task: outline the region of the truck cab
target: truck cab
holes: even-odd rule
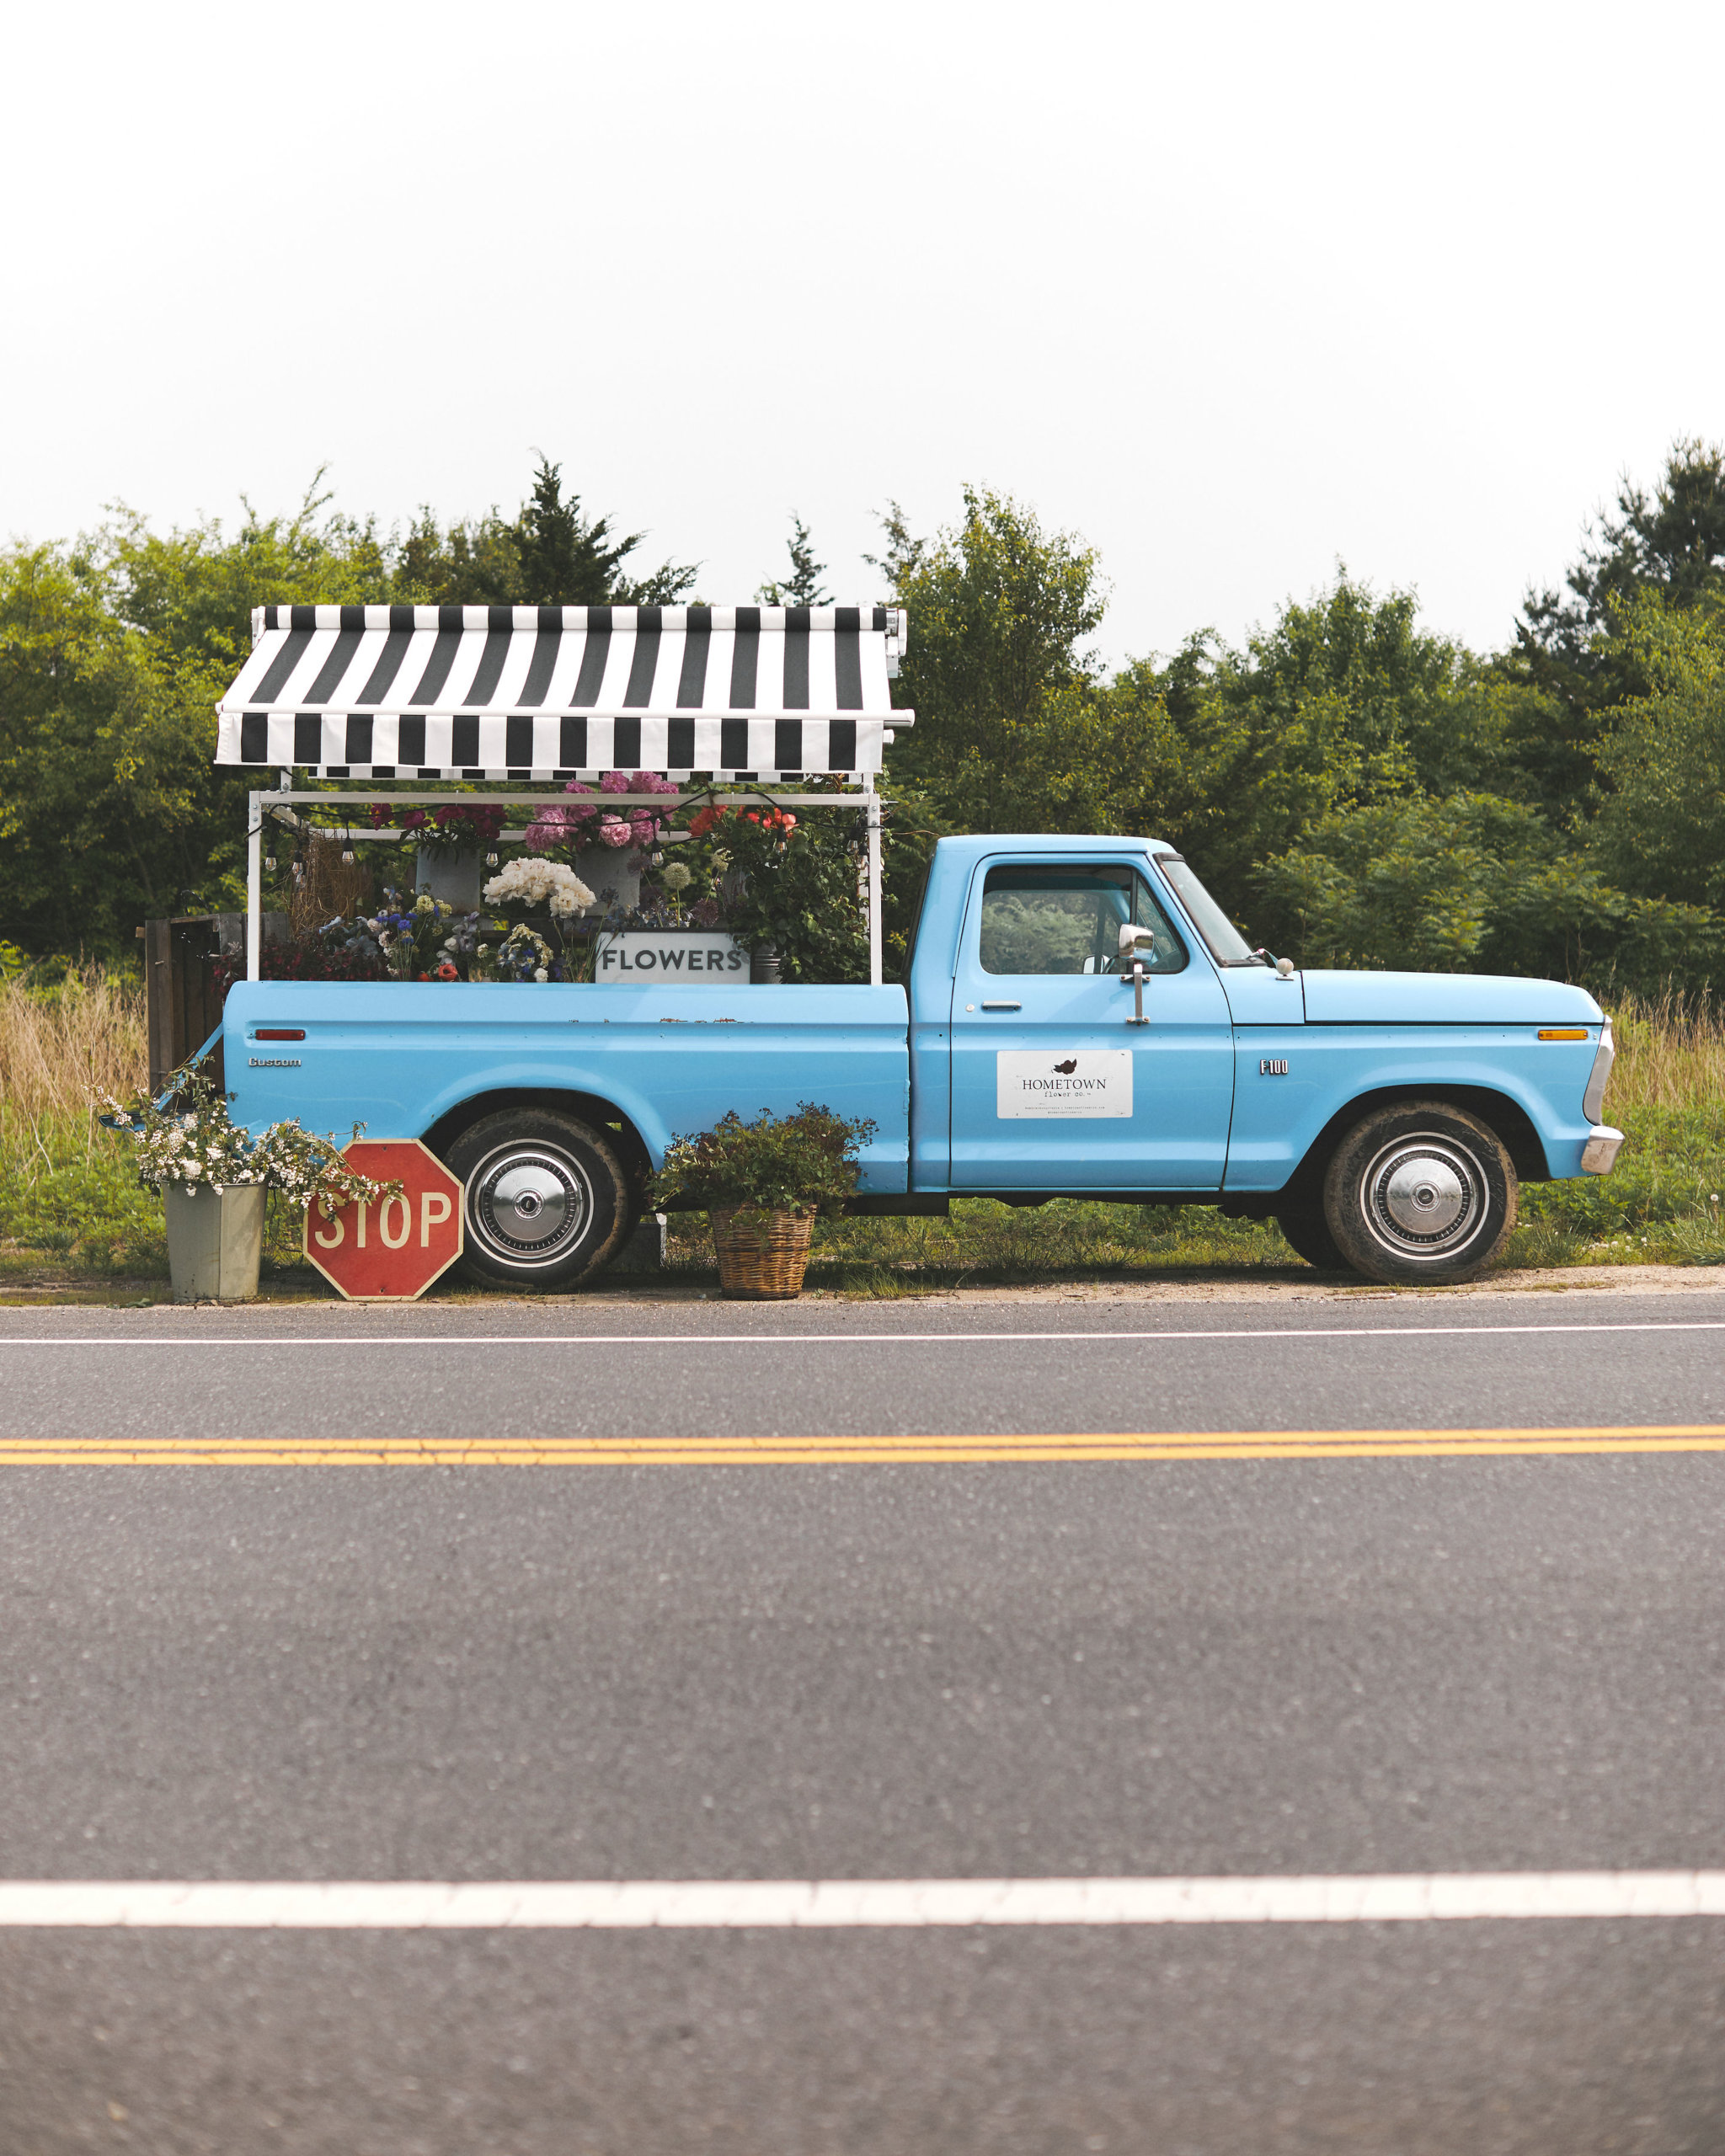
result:
[[[1609,1021],[1587,991],[1564,983],[1509,977],[1300,971],[1252,951],[1176,850],[1155,841],[1036,835],[945,840],[937,849],[919,915],[909,972],[912,1058],[911,1169],[916,1187],[1029,1202],[1057,1192],[1132,1203],[1212,1202],[1234,1215],[1275,1216],[1302,1256],[1386,1279],[1450,1281],[1477,1272],[1513,1229],[1519,1182],[1609,1170],[1621,1138],[1597,1122],[1612,1051]]]

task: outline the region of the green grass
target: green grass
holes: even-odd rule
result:
[[[1058,1199],[1030,1209],[982,1199],[954,1200],[949,1218],[846,1218],[816,1225],[807,1286],[879,1298],[981,1285],[1211,1275],[1220,1271],[1245,1276],[1268,1268],[1301,1265],[1273,1225],[1226,1219],[1210,1208],[1144,1208]],[[672,1216],[670,1257],[673,1272],[692,1275],[711,1271],[714,1261],[703,1215]]]
[[[88,1119],[47,1112],[33,1118],[0,1103],[0,1287],[66,1281],[102,1282],[167,1280],[168,1270],[163,1200],[136,1181],[129,1144]],[[278,1193],[271,1193],[268,1209],[264,1271],[266,1280],[299,1278],[309,1287],[321,1279],[300,1256],[300,1220]]]
[[[1626,1143],[1612,1175],[1525,1186],[1521,1194],[1520,1222],[1507,1251],[1505,1262],[1523,1265],[1658,1262],[1690,1265],[1725,1263],[1725,1219],[1722,1219],[1722,1198],[1725,1198],[1725,1100],[1701,1104],[1609,1109],[1626,1133]]]

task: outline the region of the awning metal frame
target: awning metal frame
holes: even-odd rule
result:
[[[261,977],[263,840],[264,825],[272,810],[302,805],[392,805],[398,802],[547,808],[579,803],[605,811],[639,803],[667,814],[696,802],[725,806],[757,804],[765,800],[775,807],[844,808],[864,813],[867,824],[867,903],[871,985],[884,985],[881,899],[882,805],[872,771],[860,774],[860,787],[846,792],[788,792],[759,787],[744,792],[702,787],[672,795],[618,793],[570,797],[563,793],[499,792],[402,787],[334,791],[294,789],[290,770],[282,770],[277,789],[250,792],[248,825],[247,979],[254,982]],[[386,835],[366,827],[348,834],[360,842],[381,840]]]

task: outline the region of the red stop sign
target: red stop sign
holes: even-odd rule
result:
[[[305,1254],[345,1298],[355,1299],[413,1299],[422,1294],[461,1254],[463,1247],[463,1186],[419,1140],[358,1140],[345,1147],[344,1156],[354,1168],[377,1182],[401,1181],[405,1195],[371,1204],[350,1203],[327,1219],[315,1202],[307,1209],[302,1242]]]

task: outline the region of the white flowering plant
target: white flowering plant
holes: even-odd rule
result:
[[[595,904],[595,894],[565,864],[531,855],[513,860],[483,886],[483,897],[489,905],[547,907],[553,917],[568,920]]]
[[[295,1118],[275,1123],[255,1137],[230,1120],[227,1104],[233,1096],[222,1093],[206,1073],[194,1065],[174,1074],[159,1097],[142,1089],[124,1102],[110,1095],[97,1096],[102,1123],[132,1138],[141,1183],[152,1187],[175,1182],[192,1189],[206,1185],[218,1192],[229,1185],[265,1184],[281,1190],[296,1206],[316,1203],[326,1219],[352,1202],[375,1203],[404,1193],[398,1178],[380,1182],[352,1169],[331,1138],[306,1132]],[[359,1138],[364,1126],[354,1125],[353,1138]]]

